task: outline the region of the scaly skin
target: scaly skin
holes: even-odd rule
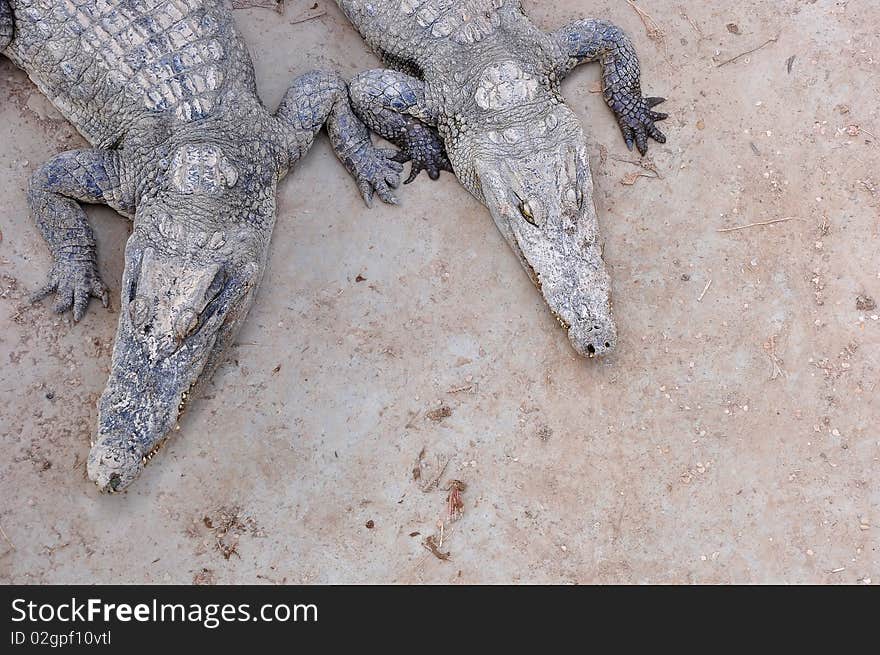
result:
[[[585,136],[573,112],[564,104],[559,83],[578,63],[600,61],[604,97],[617,118],[627,145],[645,154],[649,138],[666,142],[654,123],[667,116],[651,109],[663,99],[642,97],[638,56],[622,30],[605,21],[581,19],[547,35],[530,23],[518,0],[336,0],[346,15],[392,70],[372,70],[358,75],[349,86],[354,109],[369,127],[402,148],[400,161],[413,160],[409,182],[423,169],[434,179],[444,170],[452,170],[464,186],[488,207],[497,225],[567,332],[575,350],[588,357],[605,353],[615,347],[616,331],[610,304],[610,282],[602,257]]]
[[[36,298],[55,293],[57,312],[72,309],[75,320],[81,319],[92,296],[107,304],[110,295],[97,270],[94,236],[79,202],[104,203],[133,220],[134,228],[126,247],[119,322],[109,381],[100,401],[97,432],[88,461],[88,474],[102,490],[117,491],[131,483],[175,424],[193,387],[210,374],[247,314],[263,272],[274,222],[276,185],[309,148],[325,123],[334,149],[369,203],[374,193],[391,203],[402,165],[392,160],[393,152],[374,148],[364,125],[350,110],[345,83],[335,74],[315,71],[296,78],[274,115],[260,103],[246,46],[236,33],[228,3],[215,0],[0,0],[0,45],[94,147],[62,153],[39,168],[32,177],[28,200],[54,261],[47,283]]]

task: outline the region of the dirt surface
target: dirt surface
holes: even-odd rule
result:
[[[123,496],[101,496],[83,474],[118,315],[93,304],[80,325],[22,301],[49,269],[48,252],[28,217],[24,193],[29,175],[44,159],[82,142],[10,61],[0,59],[0,327],[0,528],[0,582],[295,583],[356,582],[880,582],[880,397],[880,238],[880,74],[880,12],[870,2],[800,1],[719,3],[643,0],[638,4],[657,21],[651,32],[626,2],[526,1],[536,22],[550,29],[585,12],[609,18],[629,30],[642,56],[645,91],[668,96],[667,146],[653,145],[649,154],[657,175],[635,165],[595,87],[599,68],[583,67],[563,87],[590,135],[600,221],[612,274],[620,340],[616,354],[599,362],[579,360],[483,208],[448,175],[432,185],[425,177],[403,191],[403,205],[366,211],[324,138],[280,189],[278,223],[265,285],[228,363],[182,419],[179,432]],[[273,107],[295,73],[328,66],[349,74],[377,63],[331,1],[289,0],[283,16],[263,8],[235,12],[256,63],[262,96]],[[104,279],[118,292],[128,223],[107,209],[93,209]],[[724,232],[718,230],[779,219],[783,222]]]

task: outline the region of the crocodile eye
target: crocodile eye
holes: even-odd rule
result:
[[[531,206],[528,201],[522,201],[519,205],[519,210],[521,214],[526,221],[532,225],[536,227],[538,226],[535,220],[533,211]]]
[[[199,326],[199,320],[198,315],[193,309],[187,308],[178,317],[174,325],[175,333],[178,339],[182,340],[193,334]]]
[[[205,292],[204,299],[206,305],[215,299],[219,295],[226,285],[226,273],[221,269],[215,276],[211,284]]]

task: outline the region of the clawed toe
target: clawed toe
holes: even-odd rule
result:
[[[650,138],[661,144],[666,142],[666,136],[656,127],[655,122],[669,118],[667,113],[651,111],[651,108],[665,101],[665,98],[655,97],[648,97],[636,102],[635,108],[626,113],[618,114],[618,120],[627,148],[631,151],[636,147],[641,155],[646,155],[648,148],[648,139]],[[630,102],[622,102],[620,106],[629,106]]]
[[[52,310],[58,314],[62,314],[72,307],[74,302],[73,291],[69,289],[65,289],[57,291],[57,299]]]
[[[375,148],[362,154],[353,172],[356,176],[358,188],[367,206],[372,207],[373,200],[376,195],[384,202],[390,204],[399,204],[391,189],[399,188],[403,164],[395,159],[399,153],[395,150]]]
[[[412,162],[410,173],[403,184],[411,184],[422,171],[426,171],[431,180],[438,180],[442,171],[452,171],[452,167],[445,151],[443,143],[436,131],[420,123],[413,121],[404,131],[400,139],[394,142],[401,147],[391,159],[401,164]]]
[[[423,170],[427,173],[429,178],[434,181],[438,180],[442,171],[452,172],[451,165],[444,152],[441,152],[437,155],[433,155],[426,157],[412,157],[412,165],[410,173],[404,184],[409,184],[413,182]]]
[[[29,297],[30,303],[36,303],[54,293],[56,297],[53,307],[54,312],[60,314],[72,310],[74,321],[78,322],[84,317],[91,297],[99,298],[105,308],[109,307],[109,291],[100,279],[96,271],[90,268],[78,266],[67,268],[62,267],[56,264],[49,276],[49,281],[41,288]]]

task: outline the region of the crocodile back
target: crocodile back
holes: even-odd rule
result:
[[[161,118],[171,124],[204,120],[217,110],[221,96],[231,89],[255,94],[254,73],[247,49],[235,30],[228,2],[218,0],[11,0],[16,25],[12,42],[4,53],[27,72],[33,81],[92,144],[104,148],[123,140],[140,120]]]
[[[339,5],[370,46],[395,67],[411,72],[425,69],[434,60],[442,61],[452,53],[479,43],[496,32],[501,24],[505,12],[521,12],[521,0],[338,0]]]

